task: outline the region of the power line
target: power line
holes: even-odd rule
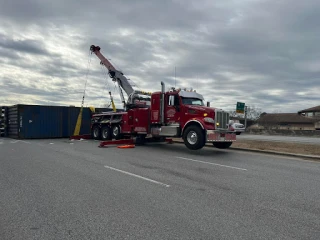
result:
[[[86,89],[88,77],[88,74],[90,69],[91,57],[91,53],[89,49],[88,58],[88,62],[87,67],[86,78],[84,90],[83,95],[81,106],[82,108],[84,104],[84,102]]]

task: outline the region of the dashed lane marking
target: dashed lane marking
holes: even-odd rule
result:
[[[151,179],[138,175],[128,172],[121,170],[105,165],[104,167],[115,171],[121,172],[121,173],[136,177],[150,182],[161,185],[166,187],[170,187],[170,185],[165,184]]]
[[[184,160],[197,162],[206,164],[218,166],[223,167],[230,168],[238,170],[247,171],[247,169],[235,167],[226,165],[218,164],[204,161],[187,158],[181,157],[176,157],[176,158]]]

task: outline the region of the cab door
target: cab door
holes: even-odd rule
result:
[[[172,94],[168,94],[166,98],[165,107],[165,121],[170,124],[175,123],[179,123],[180,119],[181,111],[181,107],[179,95],[174,93]]]

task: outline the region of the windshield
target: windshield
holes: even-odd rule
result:
[[[203,106],[204,104],[202,100],[197,98],[190,98],[182,97],[182,103],[185,105],[196,105]]]

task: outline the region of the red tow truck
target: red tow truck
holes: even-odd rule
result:
[[[153,92],[146,92],[133,89],[130,83],[123,73],[115,68],[101,53],[99,46],[91,45],[90,50],[101,60],[100,64],[104,65],[108,69],[108,73],[111,79],[118,84],[121,99],[124,107],[124,111],[116,112],[108,112],[93,115],[91,123],[91,134],[94,139],[106,141],[134,138],[141,143],[147,140],[164,141],[168,138],[182,138],[187,148],[194,150],[201,149],[207,142],[211,142],[217,148],[223,149],[229,148],[236,139],[236,134],[233,128],[229,124],[229,113],[219,109],[205,106],[203,96],[194,90],[181,89],[171,88],[166,91],[164,82],[161,82],[161,91]],[[124,90],[128,96],[128,100],[126,102],[123,94]]]

